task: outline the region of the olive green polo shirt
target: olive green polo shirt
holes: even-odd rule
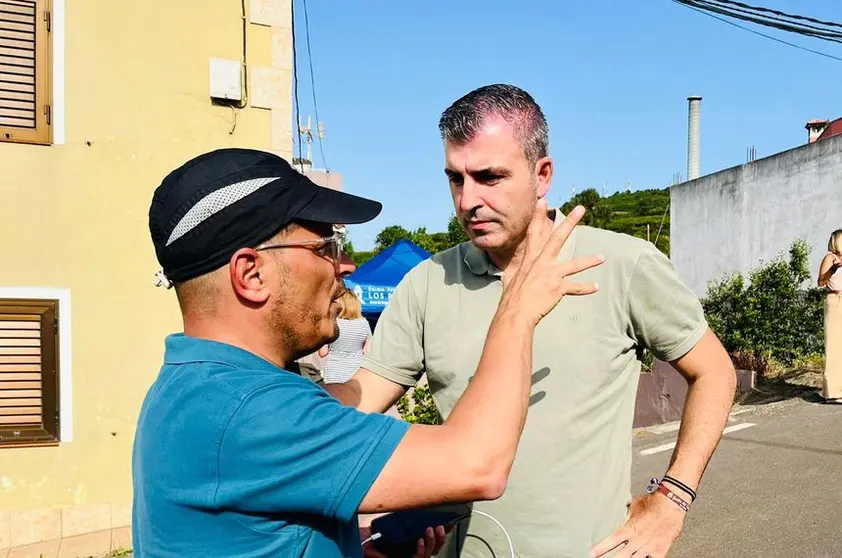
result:
[[[570,280],[598,282],[601,290],[591,296],[568,296],[537,325],[534,338],[532,394],[528,418],[505,495],[495,501],[475,504],[480,509],[500,520],[512,537],[519,557],[589,557],[591,546],[613,532],[624,521],[631,492],[632,428],[640,368],[638,348],[647,347],[659,360],[672,361],[687,353],[700,339],[708,327],[699,301],[677,276],[669,260],[650,243],[635,237],[579,225],[560,251],[560,260],[602,253],[607,259],[602,265],[576,275]],[[502,274],[481,250],[467,243],[433,256],[410,271],[396,289],[378,323],[369,352],[361,366],[400,385],[411,386],[426,372],[435,402],[446,418],[477,369],[488,329],[502,294]],[[508,557],[508,547],[500,529],[486,518],[475,514],[468,525],[451,535],[442,557],[456,557],[455,546],[462,544],[462,557]],[[550,210],[556,227],[564,217],[559,210]]]

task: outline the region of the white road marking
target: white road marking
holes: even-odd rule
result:
[[[753,423],[740,423],[725,428],[723,431],[723,434],[726,434],[734,432],[755,426],[757,425]]]
[[[647,433],[659,435],[677,431],[680,429],[680,421],[674,421],[672,422],[646,427],[640,427],[634,430]],[[728,418],[728,422],[732,422],[735,421],[737,416],[753,410],[751,409],[740,409],[731,412]]]
[[[646,456],[670,450],[674,448],[677,442],[670,442],[672,443],[665,444],[651,448],[640,451],[640,456]]]
[[[673,449],[676,444],[675,440],[673,442],[645,449],[639,452],[639,455],[644,456],[652,455]],[[742,430],[755,426],[757,424],[745,422],[747,423],[739,423],[726,427],[723,431],[723,435]]]
[[[680,430],[680,422],[678,421],[649,427],[645,429],[647,433],[652,434],[663,434]]]

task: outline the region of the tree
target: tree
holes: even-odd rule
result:
[[[438,232],[430,234],[430,238],[434,249],[431,253],[436,253],[447,249],[452,247],[448,233],[444,232]]]
[[[375,252],[379,252],[387,248],[402,239],[411,240],[411,233],[403,227],[399,225],[392,225],[383,229],[377,236],[375,240]]]
[[[410,401],[410,394],[408,393],[401,397],[397,403],[396,407],[401,416],[405,421],[418,424],[436,425],[442,423],[442,418],[432,397],[429,387],[426,385],[420,385],[413,388],[411,393],[412,401]]]
[[[346,254],[353,260],[355,252],[352,242],[346,238],[342,246],[342,251]]]
[[[377,254],[373,251],[363,251],[357,252],[350,256],[355,266],[359,267],[368,261]]]
[[[410,234],[408,240],[425,250],[431,253],[435,253],[438,251],[435,239],[427,231],[425,227],[420,227]]]
[[[759,363],[761,374],[771,360],[790,366],[798,359],[822,353],[824,340],[823,321],[822,290],[815,287],[802,288],[810,276],[808,260],[810,250],[809,245],[802,240],[797,240],[790,247],[788,257],[779,256],[751,271],[747,280],[740,274],[735,274],[710,284],[706,298],[702,301],[708,321],[731,356],[740,359],[750,357],[751,361]]]
[[[578,205],[581,205],[587,210],[580,223],[584,225],[592,226],[602,228],[607,228],[613,217],[613,213],[607,205],[602,203],[602,199],[599,193],[596,189],[590,188],[584,190],[572,197],[570,201],[566,202],[561,209],[565,215]]]
[[[454,213],[448,223],[447,234],[450,246],[455,246],[470,240],[457,216]]]
[[[360,265],[374,255],[391,246],[400,240],[407,240],[429,252],[434,254],[450,248],[468,240],[468,238],[457,219],[454,215],[448,224],[448,232],[429,233],[425,227],[420,227],[411,232],[399,225],[391,225],[383,229],[377,236],[375,240],[375,248],[373,252],[358,252],[359,257],[352,256],[356,264]]]

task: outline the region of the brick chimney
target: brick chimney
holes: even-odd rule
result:
[[[822,133],[827,127],[830,123],[830,120],[825,120],[817,119],[808,121],[804,128],[808,131],[808,143],[814,143]]]

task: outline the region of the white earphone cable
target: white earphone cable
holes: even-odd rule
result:
[[[361,544],[363,547],[370,542],[374,541],[382,537],[382,533],[373,533],[373,534],[363,541]]]
[[[509,547],[510,554],[511,558],[516,558],[516,556],[513,543],[511,538],[507,531],[500,521],[499,521],[491,515],[479,510],[473,509],[472,513],[480,515],[486,517],[492,521],[501,529],[507,540]]]
[[[472,513],[481,515],[493,521],[502,531],[507,541],[509,548],[511,558],[517,558],[514,550],[514,546],[511,538],[507,531],[500,521],[489,514],[479,510],[473,509]],[[382,533],[374,533],[362,542],[360,546],[363,546],[382,537]]]

